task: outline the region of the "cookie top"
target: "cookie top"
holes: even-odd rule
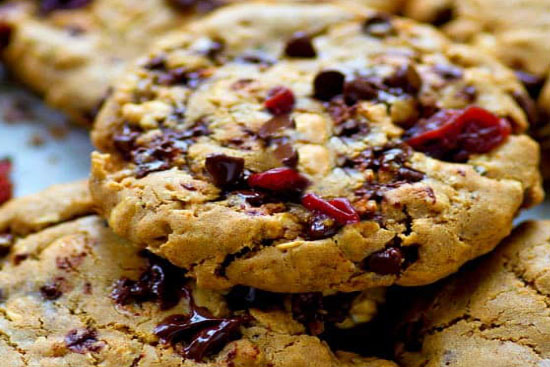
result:
[[[52,221],[47,228],[22,236],[11,236],[9,253],[3,253],[0,264],[0,351],[5,365],[12,367],[37,365],[44,366],[137,366],[228,366],[238,367],[253,366],[335,366],[395,367],[394,363],[371,357],[362,357],[349,352],[333,352],[323,340],[329,340],[333,334],[344,337],[357,325],[368,321],[375,312],[376,304],[383,301],[381,290],[351,295],[332,295],[326,298],[319,294],[279,295],[242,288],[223,294],[197,288],[186,276],[184,271],[150,254],[142,252],[110,231],[103,220],[96,216],[90,215],[71,220]],[[26,201],[14,200],[10,206],[27,205]],[[48,193],[41,199],[48,201]]]
[[[461,273],[429,293],[418,294],[419,301],[409,312],[403,325],[402,334],[408,336],[401,339],[397,352],[400,365],[404,367],[424,367],[447,366],[451,367],[474,366],[541,367],[550,363],[550,311],[548,307],[550,296],[549,270],[550,266],[550,221],[527,223],[521,226],[487,259]]]
[[[493,52],[506,63],[518,69],[524,70],[539,76],[546,76],[550,67],[550,62],[548,58],[550,54],[550,46],[546,40],[550,27],[550,2],[546,0],[508,0],[504,2],[496,0],[408,0],[405,10],[405,14],[419,20],[430,22],[443,26],[444,31],[455,39],[472,42],[481,47]]]
[[[241,284],[275,292],[352,291],[378,286],[427,284],[454,272],[465,262],[492,249],[509,232],[518,209],[541,201],[538,146],[523,133],[527,126],[525,113],[515,101],[514,95],[528,96],[510,71],[490,57],[468,47],[452,44],[431,27],[375,12],[352,12],[334,5],[257,5],[227,7],[164,42],[120,82],[97,119],[92,141],[101,152],[93,155],[91,188],[93,198],[115,232],[186,269],[204,288],[226,288]]]
[[[109,86],[124,70],[128,62],[145,53],[151,43],[170,32],[181,27],[190,20],[203,15],[227,3],[245,1],[241,0],[141,0],[137,2],[132,0],[39,0],[12,0],[3,3],[0,9],[0,48],[7,45],[3,58],[10,70],[26,84],[44,96],[49,104],[64,111],[75,121],[90,125],[99,106],[108,93]],[[389,11],[394,10],[401,0],[360,0],[359,4],[373,5]]]

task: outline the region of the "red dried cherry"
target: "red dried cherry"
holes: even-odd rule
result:
[[[309,180],[302,175],[297,171],[291,168],[282,167],[269,170],[265,172],[252,174],[249,178],[248,181],[249,186],[273,191],[302,191],[310,184]]]
[[[12,168],[12,164],[9,159],[0,160],[0,205],[12,198],[12,194],[13,186],[10,179],[10,175]]]
[[[308,209],[308,210],[318,212],[326,215],[334,219],[339,224],[344,225],[356,223],[360,221],[359,215],[355,209],[347,199],[341,198],[330,200],[326,200],[322,199],[316,195],[311,193],[306,195],[302,198],[302,205]]]
[[[408,131],[409,138],[405,141],[415,149],[437,158],[458,161],[465,161],[470,154],[481,153],[486,153],[499,146],[511,134],[511,127],[509,122],[480,107],[472,106],[462,110],[443,110],[416,125]]]
[[[275,115],[288,114],[293,110],[295,103],[295,97],[292,91],[285,87],[281,87],[274,88],[268,92],[268,97],[264,103],[264,105],[268,111]]]

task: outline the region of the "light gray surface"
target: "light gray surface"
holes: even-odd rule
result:
[[[42,190],[53,184],[72,181],[89,176],[89,157],[92,147],[88,140],[88,131],[69,125],[64,116],[43,106],[37,98],[10,85],[4,81],[0,80],[0,158],[11,157],[13,164],[13,173],[12,177],[15,185],[15,196],[22,196]],[[7,123],[4,119],[7,110],[12,108],[13,103],[22,103],[29,106],[28,118]],[[66,131],[66,135],[62,137],[56,137],[55,131]],[[32,140],[41,139],[44,143],[38,146],[32,144]]]
[[[0,80],[0,125],[0,158],[7,156],[12,157],[14,164],[13,178],[15,185],[15,195],[20,196],[39,191],[53,184],[67,182],[82,178],[87,177],[89,172],[89,157],[92,147],[89,142],[87,130],[69,125],[62,115],[47,108],[35,97],[23,91]],[[6,108],[14,101],[24,100],[31,108],[29,119],[14,122],[9,124],[2,120]],[[550,200],[543,205],[525,212],[518,218],[518,222],[530,219],[550,218]],[[67,127],[68,135],[61,139],[54,138],[50,132],[52,128],[62,128]],[[44,144],[40,146],[33,146],[30,142],[36,134],[44,139]]]

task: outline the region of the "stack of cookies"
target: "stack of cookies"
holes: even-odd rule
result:
[[[94,147],[90,180],[56,186],[33,196],[15,199],[0,207],[0,357],[8,367],[127,367],[181,366],[254,367],[436,367],[445,366],[546,367],[550,365],[550,280],[550,222],[526,223],[507,239],[521,210],[543,202],[539,144],[527,134],[538,111],[523,81],[535,71],[525,65],[519,80],[506,57],[471,44],[453,42],[433,26],[388,14],[405,8],[409,16],[426,17],[441,3],[394,1],[275,1],[93,0],[15,1],[3,5],[0,11],[4,63],[15,75],[78,122],[90,125]]]

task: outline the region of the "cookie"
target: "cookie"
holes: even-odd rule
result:
[[[0,212],[0,233],[8,232],[15,235],[26,235],[35,232],[59,222],[65,221],[93,213],[93,203],[89,192],[87,179],[71,183],[55,185],[39,193],[13,200],[5,204]]]
[[[430,283],[456,271],[463,263],[491,250],[511,229],[517,210],[541,201],[538,146],[522,132],[528,127],[525,113],[515,101],[514,95],[527,95],[512,72],[487,55],[465,46],[452,44],[433,28],[372,11],[356,13],[332,5],[252,5],[228,7],[193,25],[186,32],[167,39],[120,82],[97,119],[92,141],[101,152],[93,154],[91,186],[93,199],[116,233],[188,270],[202,288],[223,289],[240,284],[274,292],[353,291],[394,284],[411,286]]]
[[[408,0],[404,12],[409,17],[441,26],[445,33],[456,40],[469,43],[478,48],[491,53],[517,71],[517,75],[527,88],[532,98],[536,100],[541,113],[537,118],[537,112],[531,102],[519,100],[532,111],[530,114],[532,122],[538,120],[532,134],[543,144],[543,157],[550,156],[548,132],[550,124],[550,80],[548,76],[550,72],[550,45],[547,41],[547,36],[550,31],[550,0],[508,0],[504,1],[492,0]],[[543,159],[544,178],[550,178],[550,159]]]
[[[155,0],[73,0],[69,1],[51,0],[32,1],[28,0],[15,0],[3,5],[0,12],[3,25],[0,29],[0,46],[9,44],[2,57],[11,71],[26,84],[41,94],[50,105],[67,113],[73,120],[89,126],[93,120],[96,110],[108,93],[109,87],[125,68],[128,62],[145,52],[150,44],[162,36],[181,27],[187,22],[229,2],[237,2],[243,0],[205,0],[201,1]],[[389,11],[394,10],[400,1],[360,0],[359,4],[373,5]],[[11,33],[11,43],[7,36]]]
[[[550,361],[550,313],[548,306],[550,291],[548,276],[550,253],[550,221],[524,223],[492,254],[481,262],[459,274],[436,289],[421,295],[429,298],[420,300],[410,309],[403,325],[397,355],[401,367],[429,367],[442,366],[457,367],[462,366],[475,367],[479,366],[536,367],[546,366]]]
[[[0,352],[5,366],[116,366],[214,366],[218,367],[271,366],[334,366],[395,367],[395,363],[372,357],[364,357],[348,352],[333,352],[325,341],[337,330],[344,337],[355,324],[367,321],[383,298],[380,291],[351,295],[332,295],[324,297],[318,294],[280,295],[241,288],[222,294],[197,288],[186,276],[184,271],[150,254],[142,252],[110,231],[103,220],[93,214],[74,219],[51,221],[47,227],[24,235],[12,236],[9,252],[0,259]],[[38,194],[29,200],[14,200],[10,205],[26,207],[31,200],[49,202],[49,193],[40,198]],[[71,205],[60,201],[58,212]],[[0,214],[8,218],[3,207]]]

